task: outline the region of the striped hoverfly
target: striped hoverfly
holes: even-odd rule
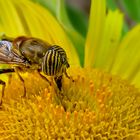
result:
[[[14,68],[6,69],[0,69],[0,74],[14,72],[16,72],[18,76],[22,82],[24,87],[24,93],[23,97],[27,96],[26,95],[26,90],[24,80],[20,75],[20,71],[24,70],[37,70],[40,75],[43,79],[47,80],[50,85],[51,85],[50,81],[44,76],[45,75],[53,77],[56,83],[59,90],[61,90],[62,86],[62,82],[61,82],[63,74],[65,74],[67,78],[71,79],[70,78],[65,70],[70,67],[69,62],[68,64],[67,56],[65,50],[61,47],[57,45],[51,45],[48,43],[40,39],[31,37],[21,36],[20,36],[16,38],[10,38],[4,35],[3,37],[2,35],[2,39],[0,42],[0,63],[3,64],[12,64]],[[2,98],[4,95],[4,90],[6,85],[4,81],[0,80],[0,84],[2,85]],[[41,72],[45,73],[42,76]],[[2,102],[1,100],[0,103]]]

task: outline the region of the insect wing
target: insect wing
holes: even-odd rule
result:
[[[7,64],[24,64],[24,62],[25,60],[12,51],[11,52],[12,44],[12,43],[8,41],[0,41],[0,63]]]

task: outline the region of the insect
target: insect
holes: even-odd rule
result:
[[[8,64],[13,64],[22,65],[26,65],[26,63],[24,59],[19,56],[11,50],[12,48],[12,43],[8,41],[0,41],[0,63],[3,64],[7,63]],[[0,74],[5,73],[14,72],[16,71],[12,68],[7,68],[9,69],[0,69]],[[6,83],[0,79],[0,83],[2,86],[2,98],[4,94],[4,88],[5,90]],[[1,105],[1,100],[0,103]]]
[[[0,63],[3,63],[15,65],[10,69],[2,69],[0,70],[0,74],[5,73],[12,72],[16,72],[23,83],[24,89],[24,98],[26,95],[26,90],[23,78],[21,77],[19,73],[20,71],[37,70],[41,77],[46,80],[51,84],[49,80],[43,75],[41,73],[42,71],[45,75],[52,76],[54,79],[60,91],[62,87],[62,85],[61,81],[63,74],[67,75],[65,76],[70,79],[66,71],[66,69],[70,67],[65,50],[61,47],[57,45],[51,45],[48,43],[40,39],[31,37],[21,36],[18,37],[13,39],[14,38],[9,38],[3,35],[2,39],[0,46]],[[0,84],[4,85],[3,86],[2,93],[2,97],[4,93],[5,83],[1,80],[0,80]]]

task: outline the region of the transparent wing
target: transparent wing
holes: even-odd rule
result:
[[[21,65],[25,65],[25,60],[15,53],[16,52],[11,51],[12,45],[12,43],[8,41],[0,41],[0,63],[5,64],[15,64],[19,65],[17,64]]]

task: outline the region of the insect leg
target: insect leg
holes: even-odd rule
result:
[[[26,97],[26,89],[24,80],[19,73],[19,69],[17,68],[15,68],[15,71],[22,83],[23,83],[24,93],[22,96],[22,97]]]
[[[68,79],[70,79],[70,77],[67,73],[65,69],[65,74]]]
[[[0,102],[0,106],[2,103],[2,99],[4,95],[4,91],[5,89],[6,83],[0,79],[0,83],[2,86],[2,94]]]
[[[67,76],[67,78],[72,80],[72,82],[74,82],[73,78],[68,75],[66,71],[67,70],[64,71],[66,78]]]
[[[8,84],[12,83],[11,82],[12,76],[12,74],[8,74]]]
[[[2,103],[2,99],[4,95],[4,91],[5,89],[6,83],[0,79],[0,83],[2,86],[2,94],[0,102],[0,106]],[[0,74],[8,73],[13,72],[14,72],[14,69],[0,69]]]
[[[37,71],[39,75],[40,75],[42,79],[46,80],[49,84],[51,87],[51,82],[44,76],[38,71]]]
[[[8,73],[13,72],[15,72],[15,70],[11,68],[7,69],[0,69],[0,74]]]
[[[54,77],[54,79],[56,83],[59,90],[61,91],[62,85],[62,75],[58,77]]]

